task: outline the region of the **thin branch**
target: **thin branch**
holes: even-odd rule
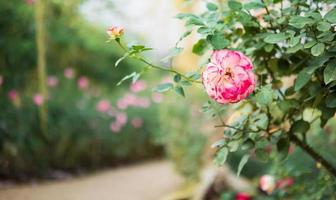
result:
[[[317,152],[313,149],[307,144],[300,140],[297,136],[292,133],[290,134],[289,135],[290,141],[291,141],[301,148],[303,150],[318,162],[330,173],[335,177],[336,177],[336,168],[329,162]]]

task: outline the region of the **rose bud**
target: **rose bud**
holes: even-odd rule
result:
[[[107,34],[111,37],[109,38],[115,39],[121,37],[124,33],[124,28],[119,26],[111,26],[111,27],[107,29]]]

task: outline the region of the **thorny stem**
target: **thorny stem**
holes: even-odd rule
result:
[[[265,8],[268,15],[270,16],[270,13],[268,8],[264,1],[265,0],[261,0],[264,5]],[[270,24],[272,28],[274,27],[271,20],[270,19]]]

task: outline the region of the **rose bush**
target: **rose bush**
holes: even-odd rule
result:
[[[205,65],[193,72],[181,73],[172,66],[161,66],[147,61],[141,53],[152,49],[141,45],[125,46],[121,37],[111,37],[111,41],[116,41],[125,51],[124,56],[117,62],[116,67],[124,58],[131,57],[145,63],[145,67],[125,77],[120,83],[128,79],[135,81],[144,73],[151,69],[157,69],[174,75],[174,81],[158,85],[154,90],[161,92],[172,90],[185,97],[184,88],[194,85],[204,84],[205,91],[211,99],[203,105],[203,110],[218,118],[220,123],[217,127],[225,127],[223,138],[212,146],[218,150],[213,160],[220,165],[224,164],[231,152],[240,152],[244,153],[238,165],[238,176],[248,160],[255,157],[260,161],[272,163],[270,172],[279,178],[292,177],[296,184],[289,189],[273,192],[273,188],[264,188],[267,195],[282,198],[290,197],[302,199],[332,199],[335,193],[336,161],[330,154],[335,151],[335,132],[328,130],[336,111],[336,42],[335,35],[336,13],[335,2],[331,0],[294,0],[288,1],[276,0],[239,2],[234,0],[223,1],[209,2],[205,4],[206,10],[200,14],[186,13],[177,14],[177,18],[186,21],[186,30],[167,59],[171,59],[184,49],[179,42],[194,32],[199,38],[191,50],[195,54],[208,57],[209,51],[213,52],[209,64]],[[225,120],[228,107],[234,113],[229,120]],[[308,177],[315,179],[315,183],[304,181]],[[293,151],[290,145],[296,145],[300,150]],[[298,164],[301,160],[305,164]]]

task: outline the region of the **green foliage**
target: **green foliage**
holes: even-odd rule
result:
[[[257,158],[264,162],[278,162],[270,167],[270,171],[280,171],[281,162],[287,162],[291,148],[291,144],[296,144],[306,153],[322,165],[321,176],[315,174],[311,176],[321,180],[326,176],[324,169],[334,176],[336,176],[335,170],[330,170],[326,165],[323,158],[335,169],[336,160],[328,156],[327,150],[320,154],[319,149],[315,147],[319,140],[309,140],[314,133],[314,127],[324,128],[334,115],[336,111],[335,94],[336,89],[335,66],[336,53],[335,10],[333,1],[307,1],[303,0],[289,1],[255,1],[244,3],[233,0],[229,0],[216,6],[211,3],[206,5],[207,9],[202,13],[198,14],[186,13],[180,14],[176,17],[185,21],[188,30],[196,30],[199,35],[199,39],[193,47],[193,52],[198,55],[208,55],[209,45],[213,50],[228,49],[238,50],[249,56],[254,65],[254,71],[257,77],[257,89],[244,101],[231,105],[218,105],[211,101],[203,105],[202,110],[214,117],[218,118],[221,123],[218,127],[225,127],[222,139],[212,145],[217,149],[214,160],[218,165],[223,165],[225,161],[230,160],[230,155],[239,152],[244,155],[238,165],[238,175],[254,151]],[[301,191],[307,191],[311,188],[310,194],[315,194],[316,199],[324,199],[321,197],[329,197],[332,192],[326,190],[318,189],[318,183],[321,187],[328,184],[321,181],[310,186],[303,184]],[[307,171],[317,170],[310,166],[305,169],[298,169],[296,174],[303,176]],[[201,83],[181,76],[182,80],[194,84]],[[275,147],[271,155],[266,152],[267,147]],[[283,192],[275,195],[285,199],[287,192]],[[173,70],[162,70],[175,74],[180,74]],[[330,134],[324,137],[334,139],[335,135]],[[291,195],[300,194],[300,190],[293,191]],[[335,188],[335,183],[329,182],[331,188]],[[300,160],[303,152],[295,157]],[[222,112],[228,107],[231,112]],[[229,117],[228,123],[224,122],[225,117]],[[308,110],[315,110],[308,115]],[[288,81],[288,77],[295,81]],[[198,70],[199,76],[202,70]],[[326,139],[323,143],[328,143]],[[309,194],[304,197],[309,198]],[[259,13],[257,17],[255,13]]]
[[[0,1],[0,29],[1,33],[0,44],[0,75],[4,78],[0,88],[0,176],[4,178],[16,178],[25,180],[36,177],[47,177],[55,170],[66,170],[72,172],[99,168],[137,160],[159,155],[163,151],[151,141],[154,130],[150,127],[157,127],[157,120],[151,120],[147,117],[157,114],[155,105],[147,110],[127,109],[129,121],[136,116],[144,116],[144,125],[141,130],[134,130],[130,123],[118,134],[113,134],[110,129],[110,123],[115,120],[114,117],[96,111],[96,105],[101,98],[105,98],[109,101],[116,103],[122,93],[114,86],[123,75],[131,72],[133,62],[126,61],[121,63],[118,71],[113,68],[113,64],[122,53],[106,43],[106,33],[84,20],[79,12],[80,1],[48,1],[46,16],[47,48],[47,74],[56,76],[59,82],[57,87],[48,87],[49,94],[46,104],[48,111],[47,121],[48,127],[48,133],[46,137],[41,130],[37,106],[33,102],[33,97],[38,91],[36,67],[36,56],[34,6],[20,0]],[[91,91],[83,92],[76,86],[79,76],[86,76],[90,81]],[[75,74],[73,79],[64,78],[64,69],[71,66],[74,70]],[[9,101],[8,94],[13,89],[17,91],[17,100]],[[141,52],[148,49],[136,45],[133,49]]]

